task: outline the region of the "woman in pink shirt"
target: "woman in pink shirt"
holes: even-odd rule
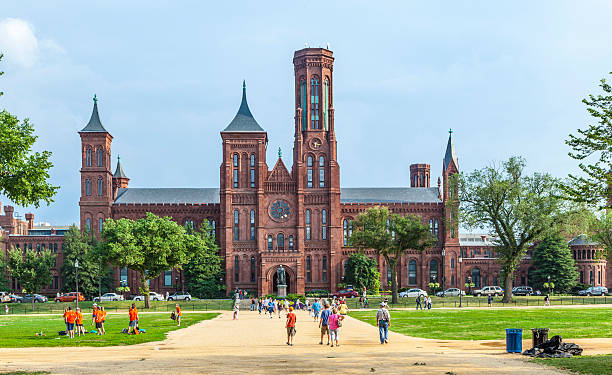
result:
[[[332,308],[332,313],[329,318],[328,323],[329,330],[332,344],[331,345],[332,348],[334,345],[334,340],[336,346],[339,346],[338,341],[339,329],[342,324],[341,322],[345,317],[339,314],[338,315],[338,311],[335,307],[333,310]]]

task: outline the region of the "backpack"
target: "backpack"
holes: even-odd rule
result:
[[[170,316],[170,317],[172,320],[176,320],[176,316],[175,312],[172,312]]]
[[[127,328],[123,328],[121,332],[121,333],[125,334],[128,333],[128,329]]]

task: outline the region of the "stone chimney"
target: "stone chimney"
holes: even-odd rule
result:
[[[34,214],[32,213],[26,213],[25,216],[25,218],[28,223],[28,229],[33,229],[34,219]]]

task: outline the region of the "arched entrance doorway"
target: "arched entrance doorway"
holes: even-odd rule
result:
[[[291,283],[292,282],[291,277],[291,275],[287,270],[285,266],[285,270],[287,290],[288,291],[292,290]],[[272,283],[273,281],[273,294],[277,294],[278,290],[277,291],[278,277],[275,269],[273,276]]]
[[[262,295],[269,294],[277,294],[277,284],[278,280],[276,272],[280,266],[279,264],[268,267],[265,272],[265,281],[262,287]],[[282,265],[285,271],[285,275],[287,287],[287,293],[297,293],[297,276],[294,269],[283,263]]]

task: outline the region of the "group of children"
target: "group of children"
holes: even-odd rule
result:
[[[66,333],[70,338],[74,338],[76,329],[77,337],[85,334],[83,322],[83,317],[82,310],[77,307],[74,311],[71,307],[67,307],[64,311],[63,317],[66,325]],[[104,324],[106,317],[106,312],[102,306],[97,306],[95,303],[92,308],[92,325],[95,325],[97,335],[105,334]]]

